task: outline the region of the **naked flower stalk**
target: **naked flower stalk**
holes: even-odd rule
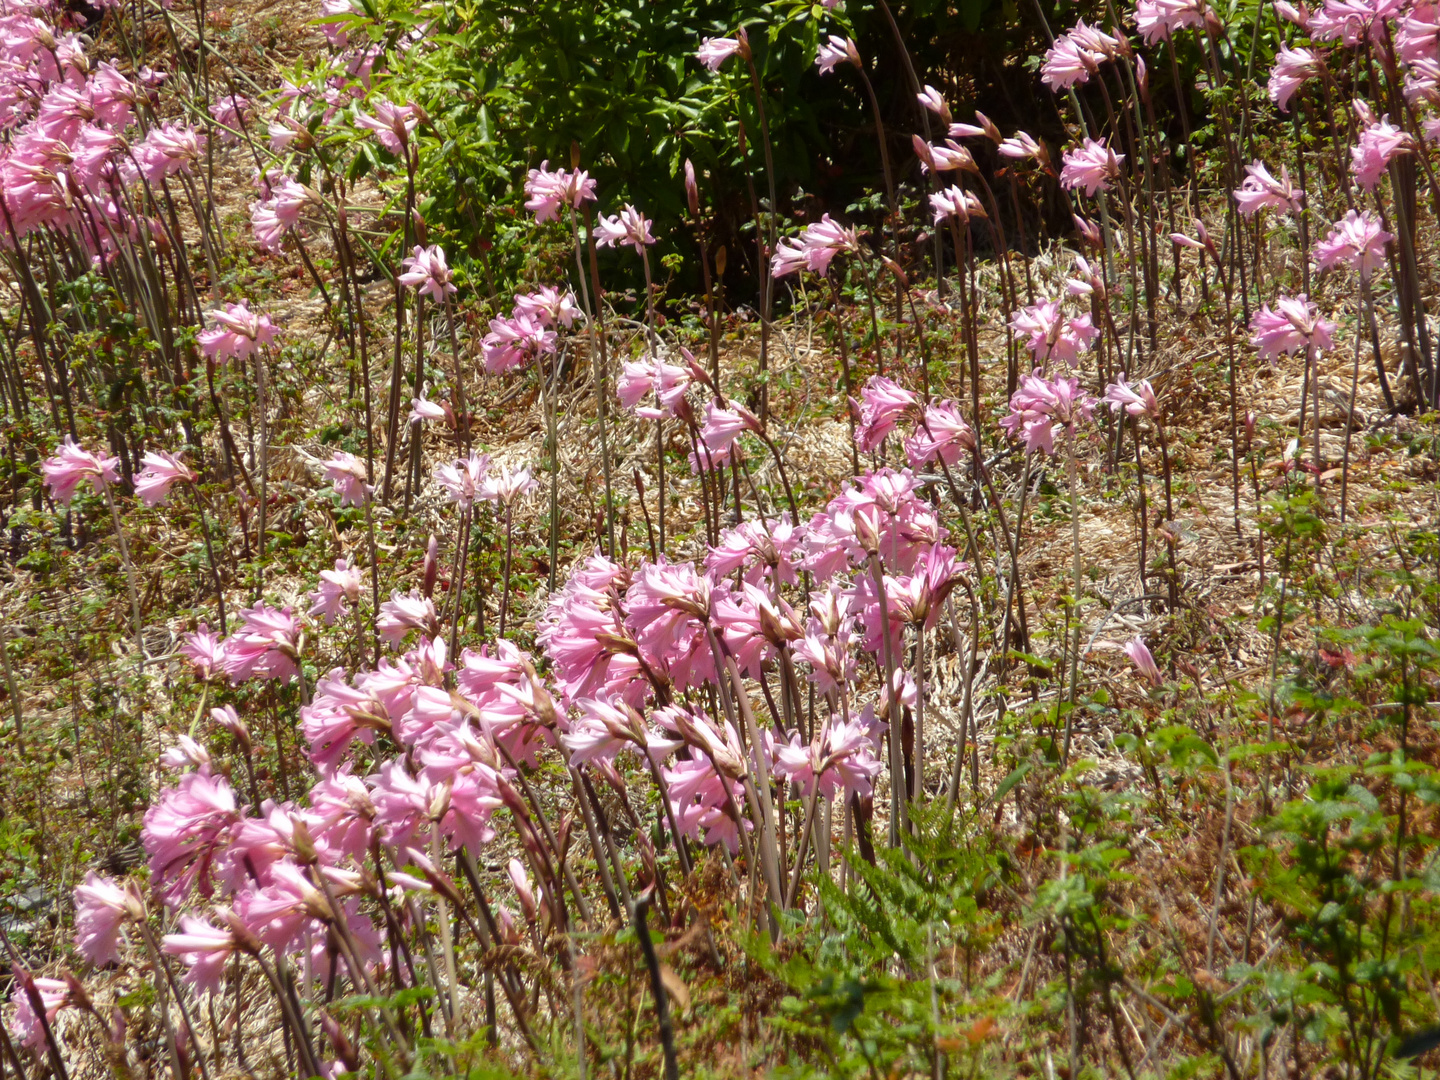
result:
[[[1079,602],[1082,585],[1078,509],[1078,473],[1076,447],[1078,425],[1093,420],[1094,400],[1080,388],[1077,378],[1045,379],[1037,373],[1022,378],[1021,385],[1010,401],[1011,413],[1000,420],[1000,426],[1012,436],[1021,438],[1028,451],[1054,455],[1054,440],[1057,434],[1066,439],[1072,523],[1074,636],[1071,652],[1071,671],[1069,683],[1069,697],[1073,706],[1078,674],[1080,633]],[[1068,759],[1072,719],[1068,714],[1062,762]]]
[[[1154,426],[1161,453],[1165,499],[1165,527],[1167,535],[1171,533],[1174,519],[1171,464],[1160,408],[1154,390],[1148,380],[1142,380],[1133,386],[1127,382],[1123,371],[1116,382],[1109,384],[1102,399],[1116,415],[1122,412],[1135,422],[1137,466],[1139,462],[1139,419],[1148,418]],[[1174,539],[1166,539],[1168,567],[1167,586],[1170,611],[1175,611],[1178,604],[1178,573],[1176,565]],[[1143,583],[1146,576],[1144,535],[1146,506],[1143,471],[1140,475],[1141,495],[1141,521],[1142,533],[1140,574]]]
[[[1250,327],[1252,331],[1251,343],[1263,359],[1272,359],[1281,354],[1291,355],[1304,349],[1305,362],[1297,439],[1304,440],[1307,396],[1313,379],[1315,386],[1315,414],[1313,460],[1319,484],[1320,452],[1319,440],[1318,359],[1322,352],[1333,347],[1334,323],[1320,316],[1318,308],[1304,293],[1291,298],[1282,294],[1277,300],[1273,311],[1267,303],[1252,316]]]
[[[417,328],[420,322],[419,297],[427,295],[435,302],[445,307],[449,331],[453,374],[453,395],[457,426],[461,430],[463,443],[468,445],[467,403],[454,322],[453,297],[457,291],[452,272],[448,266],[444,250],[438,244],[427,247],[415,245],[411,257],[404,260],[404,272],[398,276],[399,283],[417,290]],[[414,453],[419,456],[419,426],[417,422],[413,426]],[[417,331],[417,351],[421,348]]]
[[[68,508],[78,487],[86,482],[107,501],[122,562],[125,568],[132,614],[132,629],[135,643],[137,668],[144,665],[145,655],[137,577],[112,490],[119,481],[119,459],[85,450],[67,435],[54,455],[42,463],[42,476],[53,497]]]
[[[224,593],[215,556],[209,524],[205,509],[205,499],[198,486],[199,476],[181,461],[177,455],[162,451],[147,453],[142,461],[143,470],[134,476],[133,483],[136,493],[147,506],[153,508],[168,501],[171,488],[178,482],[191,489],[201,524],[212,583],[214,589],[222,635],[228,632]]]
[[[268,494],[268,451],[269,437],[264,348],[274,342],[277,330],[267,315],[249,310],[247,300],[206,313],[214,325],[200,334],[198,340],[206,356],[220,364],[234,360],[243,362],[253,356],[256,375],[257,407],[260,415],[261,443],[259,452],[261,484],[258,514],[257,551],[257,589],[263,588]]]
[[[1386,248],[1395,237],[1382,229],[1379,221],[1369,210],[1362,214],[1351,209],[1344,218],[1336,223],[1327,237],[1316,245],[1315,254],[1319,270],[1323,272],[1343,263],[1356,271],[1360,277],[1367,324],[1375,342],[1374,357],[1380,384],[1388,408],[1393,409],[1394,404],[1374,328],[1376,323],[1370,280],[1375,269],[1384,263]],[[1354,414],[1358,388],[1361,341],[1364,330],[1357,318],[1352,385],[1349,399],[1342,473],[1340,519],[1343,524],[1346,520],[1351,439],[1355,426]]]
[[[537,485],[526,468],[512,470],[501,465],[480,484],[479,496],[499,508],[503,506],[506,538],[502,578],[501,604],[497,634],[497,638],[504,638],[510,595],[510,580],[513,550],[513,509],[520,497],[534,490]]]
[[[650,231],[651,222],[627,202],[620,214],[598,219],[596,229],[599,235],[596,241],[597,246],[604,247],[630,246],[641,256],[646,285],[647,355],[654,361],[657,342],[655,326],[653,284],[648,256],[648,247],[656,242]],[[662,553],[666,547],[666,495],[664,429],[663,417],[656,417],[656,445],[658,484],[658,519],[659,549]]]
[[[372,507],[374,487],[366,481],[367,471],[364,462],[348,452],[338,451],[324,465],[325,477],[330,480],[342,506],[355,506],[363,509],[366,519],[372,593],[372,611],[378,615],[381,609],[378,569],[378,556]],[[378,634],[373,641],[375,658],[378,664],[379,652]],[[360,652],[363,658],[363,645]]]
[[[775,250],[776,234],[776,216],[779,212],[774,161],[761,81],[754,60],[747,32],[743,26],[738,28],[734,38],[704,39],[696,57],[710,71],[717,72],[731,56],[740,55],[747,67],[761,130],[761,137],[769,199],[766,230],[762,235],[758,218],[756,222],[760,264],[766,264]],[[759,398],[759,414],[763,422],[768,414],[768,355],[774,296],[772,279],[762,274],[760,278],[760,302],[761,336],[759,368],[761,382]]]

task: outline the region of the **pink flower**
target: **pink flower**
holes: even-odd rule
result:
[[[278,680],[288,682],[297,676],[298,644],[301,628],[289,607],[277,610],[262,603],[241,611],[242,627],[226,639],[224,646],[224,671],[234,685],[253,678]]]
[[[1086,136],[1082,146],[1064,153],[1060,181],[1063,188],[1070,189],[1083,188],[1087,196],[1092,197],[1099,191],[1109,190],[1111,180],[1119,177],[1119,166],[1126,156],[1117,154],[1105,144],[1104,140],[1097,141]]]
[[[554,353],[557,348],[557,335],[529,314],[520,312],[507,319],[494,319],[490,321],[490,333],[481,341],[485,367],[490,374],[502,374],[521,368],[542,353]]]
[[[46,1023],[53,1024],[60,1009],[72,1005],[69,987],[66,981],[33,976],[17,967],[14,972],[15,976],[11,999],[16,1011],[10,1029],[23,1046],[39,1051],[45,1046],[44,1026],[36,1013],[28,991],[28,985],[33,985],[39,993]]]
[[[422,396],[412,399],[412,408],[408,418],[412,422],[449,419],[449,414],[445,405],[432,402]]]
[[[997,147],[997,153],[1001,156],[1015,160],[1033,159],[1048,168],[1049,156],[1045,146],[1023,131],[1019,131],[1013,136],[1002,140]]]
[[[433,245],[427,248],[415,245],[412,256],[404,260],[405,272],[400,275],[398,281],[407,286],[417,288],[419,292],[429,295],[437,303],[443,303],[446,295],[457,291],[453,283],[453,275],[446,263],[445,253],[439,245]]]
[[[1278,18],[1308,32],[1310,21],[1309,12],[1304,4],[1293,5],[1285,0],[1275,0],[1272,6]]]
[[[535,490],[537,483],[532,477],[529,469],[524,467],[512,470],[503,465],[497,467],[495,471],[488,474],[482,482],[478,492],[481,498],[497,505],[511,506],[518,498]]]
[[[1266,207],[1287,211],[1300,212],[1305,193],[1293,184],[1285,166],[1281,166],[1281,178],[1277,181],[1262,162],[1256,161],[1246,167],[1247,177],[1233,193],[1241,213],[1247,217]]]
[[[1041,81],[1054,92],[1088,82],[1091,75],[1098,72],[1100,63],[1111,57],[1119,44],[1118,40],[1093,29],[1080,20],[1072,31],[1058,38],[1046,53],[1041,66]]]
[[[392,648],[397,647],[411,630],[419,630],[430,637],[438,634],[440,627],[437,613],[432,599],[413,592],[404,596],[395,591],[389,601],[383,602],[376,623],[376,629]]]
[[[945,145],[941,146],[928,143],[916,134],[912,139],[912,145],[921,163],[922,172],[934,171],[939,172],[962,170],[973,172],[977,169],[973,157],[969,151],[952,140],[947,140]]]
[[[979,217],[983,218],[987,216],[978,198],[957,186],[952,186],[928,196],[934,214],[933,223],[937,225],[948,217],[954,217],[963,222],[967,222],[972,217]]]
[[[130,124],[138,97],[137,89],[110,61],[101,63],[91,76],[88,86],[92,107],[98,120],[111,126],[112,130],[121,131]]]
[[[1359,213],[1352,208],[1345,217],[1335,223],[1327,237],[1316,244],[1315,253],[1319,269],[1323,271],[1343,262],[1357,270],[1363,280],[1368,280],[1375,268],[1383,263],[1387,244],[1393,239],[1392,235],[1382,229],[1378,218],[1369,210]]]
[[[623,361],[622,373],[616,383],[617,394],[623,406],[645,419],[654,419],[664,416],[674,416],[684,398],[685,392],[692,380],[690,370],[665,363],[657,358],[653,361]],[[641,407],[641,402],[653,391],[659,408]]]
[[[398,106],[382,98],[376,101],[374,117],[361,113],[356,116],[355,123],[357,127],[374,132],[382,147],[396,157],[403,157],[408,146],[410,137],[418,125],[419,118],[417,109],[411,105]]]
[[[1311,50],[1305,48],[1289,49],[1282,42],[1273,67],[1267,89],[1268,95],[1281,112],[1288,112],[1288,103],[1293,94],[1310,78],[1322,73],[1324,67]]]
[[[145,139],[132,148],[133,163],[148,182],[158,186],[165,178],[183,172],[188,174],[202,157],[206,140],[204,135],[192,127],[166,123],[151,128]]]
[[[540,169],[530,169],[524,189],[527,199],[525,208],[535,213],[537,222],[541,223],[558,220],[560,207],[567,205],[578,210],[583,202],[595,200],[595,181],[583,170],[569,173],[564,170],[548,171],[548,160],[542,162]]]
[[[202,621],[195,632],[183,635],[179,652],[189,658],[201,677],[206,680],[223,669],[225,658],[225,647],[219,636],[210,631],[207,624]]]
[[[1355,48],[1368,37],[1377,44],[1383,41],[1381,27],[1402,8],[1400,0],[1326,0],[1321,10],[1310,16],[1308,31],[1313,40],[1326,41],[1338,39],[1351,48]]]
[[[1102,401],[1110,405],[1113,412],[1125,411],[1129,415],[1137,418],[1142,416],[1159,417],[1158,403],[1152,387],[1148,380],[1143,380],[1133,388],[1127,383],[1123,371],[1115,382],[1107,385]]]
[[[827,41],[821,43],[817,51],[816,66],[821,74],[828,74],[840,63],[850,62],[859,68],[860,58],[855,43],[849,39],[831,34]],[[922,93],[921,98],[923,103],[925,97]]]
[[[247,300],[235,304],[227,304],[223,310],[212,310],[205,313],[216,324],[213,328],[200,332],[198,339],[205,354],[223,363],[233,358],[243,360],[249,357],[258,345],[266,345],[274,341],[277,331],[267,315],[249,311]]]
[[[543,326],[552,328],[558,325],[569,329],[580,314],[573,292],[567,291],[562,295],[555,287],[542,285],[536,292],[515,295],[515,311],[530,316]]]
[[[239,142],[239,136],[235,131],[243,126],[243,114],[248,113],[249,101],[241,95],[226,95],[216,100],[209,108],[210,114],[221,128],[220,141],[230,146]]]
[[[718,71],[725,61],[740,50],[740,42],[737,38],[705,38],[696,54],[698,60],[709,70],[713,72]]]
[[[324,463],[325,475],[340,498],[340,505],[362,507],[370,500],[371,488],[367,481],[366,465],[353,454],[343,451],[336,451],[330,460]]]
[[[232,789],[223,776],[197,771],[186,773],[175,786],[165,790],[145,814],[141,841],[149,858],[152,886],[161,893],[167,906],[174,908],[180,905],[197,884],[202,896],[208,897],[213,893],[216,858],[228,847],[232,827],[240,818]]]
[[[656,242],[650,231],[651,222],[631,205],[626,203],[620,214],[608,217],[601,216],[596,225],[598,233],[596,244],[600,247],[631,245],[639,255],[645,247]]]
[[[916,96],[920,104],[932,113],[939,117],[947,126],[951,121],[951,115],[947,105],[939,91],[927,84]],[[859,66],[858,55],[855,63]]]
[[[54,456],[42,462],[42,474],[46,485],[55,499],[63,505],[69,505],[79,484],[88,480],[97,493],[104,492],[110,485],[119,482],[119,459],[86,451],[66,435]]]
[[[477,496],[489,465],[489,456],[471,451],[468,459],[458,460],[450,464],[437,464],[433,471],[434,478],[447,492],[451,499],[463,509],[469,509]]]
[[[210,709],[210,717],[214,722],[233,736],[244,752],[248,754],[252,745],[248,725],[240,718],[233,705],[228,705],[223,707]]]
[[[1080,355],[1087,351],[1100,332],[1094,328],[1089,314],[1064,319],[1059,300],[1047,300],[1026,307],[1013,316],[1010,325],[1016,338],[1025,342],[1036,363],[1042,366],[1051,355],[1074,367]]]
[[[797,784],[808,798],[818,782],[823,797],[830,799],[841,789],[848,795],[868,796],[872,791],[873,780],[881,772],[882,764],[876,756],[876,745],[857,720],[848,724],[832,715],[809,746],[802,745],[799,734],[792,735],[789,743],[776,742],[774,746],[774,769],[776,774]]]
[[[847,228],[833,221],[828,214],[822,215],[822,221],[808,225],[797,241],[789,238],[781,242],[772,260],[771,277],[780,278],[804,268],[823,276],[827,273],[829,264],[835,255],[843,251],[854,253],[859,251],[858,235],[854,229]]]
[[[862,390],[859,406],[859,418],[855,430],[855,440],[860,450],[867,453],[878,449],[900,418],[908,412],[919,413],[920,399],[888,378],[876,375],[871,377]]]
[[[186,915],[180,919],[181,933],[166,934],[162,943],[162,951],[180,958],[189,969],[184,979],[198,993],[214,995],[221,993],[227,963],[238,947],[233,930],[219,930],[204,919]]]
[[[1000,425],[1013,436],[1020,435],[1028,452],[1041,451],[1049,455],[1054,453],[1053,441],[1056,430],[1073,432],[1079,422],[1088,421],[1093,417],[1093,399],[1080,389],[1078,378],[1058,378],[1050,381],[1037,373],[1021,377],[1019,389],[1010,398],[1011,414],[1001,419]]]
[[[1431,0],[1422,0],[1407,11],[1402,10],[1394,36],[1396,51],[1401,59],[1408,64],[1435,60],[1440,53],[1440,11]]]
[[[144,906],[128,882],[123,886],[93,870],[88,872],[83,883],[75,887],[73,897],[76,910],[76,927],[75,944],[82,955],[98,969],[119,959],[119,931],[127,919],[144,919]]]
[[[1152,46],[1163,40],[1168,40],[1174,32],[1186,28],[1199,28],[1204,26],[1204,13],[1201,0],[1138,0],[1135,12],[1135,25],[1145,43]]]
[[[207,749],[187,735],[181,733],[178,737],[176,744],[166,749],[160,756],[160,764],[164,769],[180,772],[190,769],[199,769],[208,770],[212,762]]]
[[[745,579],[757,584],[768,576],[775,576],[780,582],[795,583],[796,575],[790,556],[801,540],[800,532],[792,525],[788,513],[773,519],[756,518],[747,520],[721,534],[719,543],[707,551],[705,566],[714,578],[725,577],[743,568]]]
[[[912,468],[916,469],[938,458],[948,466],[953,466],[959,461],[964,451],[973,450],[975,443],[974,433],[952,401],[942,401],[925,408],[921,424],[905,442],[906,457]]]
[[[1250,327],[1253,332],[1250,343],[1258,349],[1262,358],[1272,359],[1283,353],[1292,354],[1303,349],[1325,350],[1333,347],[1334,323],[1320,317],[1317,307],[1304,293],[1292,298],[1280,295],[1273,310],[1266,304],[1252,316]]]
[[[712,400],[706,406],[705,422],[700,433],[705,447],[713,454],[726,452],[743,431],[749,430],[757,432],[761,430],[758,419],[741,405],[734,403],[732,409],[722,409]]]
[[[335,562],[334,570],[321,571],[319,587],[309,595],[313,603],[308,613],[311,617],[322,616],[327,625],[332,625],[347,613],[346,602],[358,602],[361,585],[360,570],[346,559],[340,559]]]
[[[1149,681],[1152,686],[1159,687],[1163,682],[1163,677],[1150,651],[1141,637],[1137,636],[1124,646],[1123,650],[1135,666],[1142,677]]]
[[[1414,140],[1409,134],[1389,123],[1387,115],[1377,123],[1367,126],[1360,136],[1358,144],[1351,148],[1351,173],[1366,191],[1373,191],[1392,159],[1404,153],[1409,153],[1414,147]]]

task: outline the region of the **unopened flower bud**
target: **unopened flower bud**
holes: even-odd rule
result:
[[[431,534],[428,541],[423,570],[422,594],[427,598],[432,597],[439,571],[438,540],[435,534]]]
[[[684,163],[684,181],[688,207],[691,215],[698,219],[700,210],[698,185],[693,164],[688,157]]]
[[[327,1013],[321,1012],[319,1017],[322,1030],[329,1041],[337,1057],[347,1072],[358,1072],[360,1068],[360,1058],[354,1046],[338,1022]]]

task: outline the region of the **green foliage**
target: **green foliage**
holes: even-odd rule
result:
[[[873,866],[851,851],[846,858],[851,885],[844,891],[826,874],[814,877],[825,919],[821,925],[791,923],[784,948],[773,948],[762,932],[742,942],[752,961],[789,989],[773,1025],[803,1045],[821,1051],[836,1076],[910,1069],[927,1072],[938,1041],[952,1037],[971,1011],[992,1007],[987,987],[972,987],[968,973],[971,959],[982,952],[999,930],[1000,918],[993,906],[993,894],[1007,877],[1007,857],[941,807],[917,808],[911,819],[916,831],[900,848],[877,851]]]

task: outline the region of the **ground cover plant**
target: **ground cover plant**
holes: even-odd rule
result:
[[[0,944],[6,955],[0,1077],[866,1076],[1401,1077],[1440,1066],[1440,735],[1437,295],[1440,9],[1425,0],[1097,4],[546,4],[73,4],[8,0],[0,18],[4,566],[0,576]]]

